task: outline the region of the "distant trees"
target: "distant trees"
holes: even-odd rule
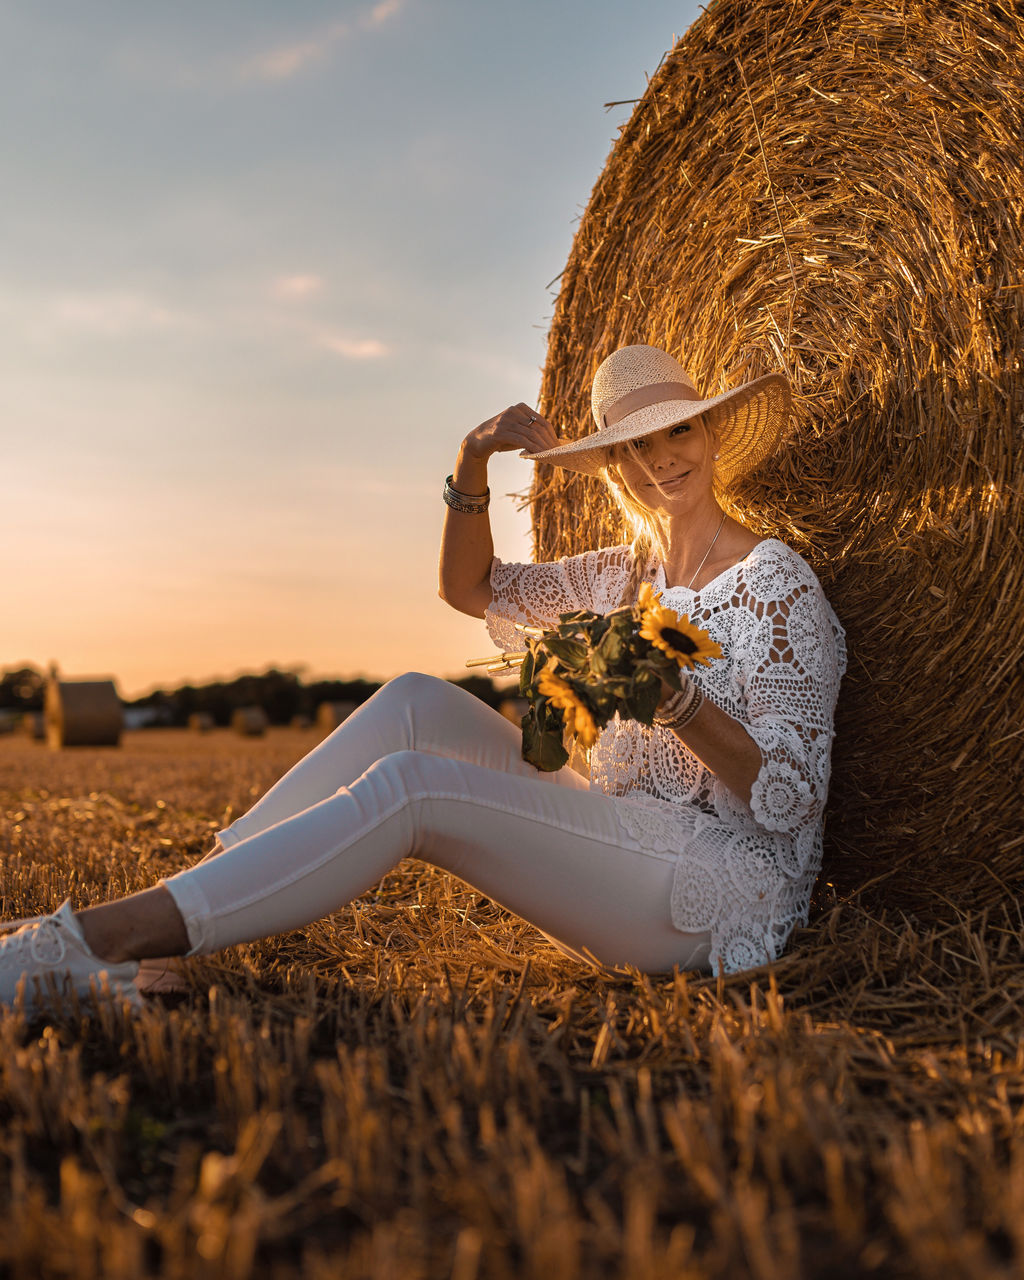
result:
[[[362,680],[318,680],[305,685],[296,673],[271,669],[262,674],[243,675],[229,682],[216,682],[201,686],[185,685],[173,691],[160,690],[127,704],[134,708],[153,708],[155,724],[185,726],[193,713],[208,713],[217,726],[228,726],[235,710],[243,707],[262,706],[272,725],[285,725],[300,716],[313,718],[321,702],[350,702],[360,705],[381,687],[382,682]],[[508,693],[498,690],[488,677],[470,676],[454,682],[492,706],[496,706]]]
[[[261,706],[273,725],[286,725],[299,716],[314,717],[320,704],[326,702],[365,702],[383,682],[363,680],[317,680],[305,685],[297,672],[272,669],[260,674],[246,674],[231,680],[197,686],[188,684],[173,690],[159,690],[125,704],[129,707],[152,710],[152,724],[184,727],[192,713],[208,713],[218,726],[229,726],[234,711],[242,707]],[[43,709],[46,675],[31,666],[0,672],[0,711],[26,712]],[[508,694],[507,689],[499,689],[485,676],[471,675],[453,682],[495,708]]]
[[[39,711],[43,710],[46,681],[46,675],[30,666],[2,671],[0,675],[0,710],[26,711]]]
[[[366,700],[380,685],[365,681],[323,681],[305,686],[295,672],[272,669],[260,674],[246,674],[229,681],[221,681],[199,686],[188,684],[171,691],[158,690],[128,704],[135,708],[150,708],[155,712],[154,723],[184,726],[192,713],[208,713],[217,726],[228,726],[236,710],[245,707],[263,707],[271,724],[282,725],[290,723],[296,716],[311,716],[321,701],[348,699],[358,703]]]

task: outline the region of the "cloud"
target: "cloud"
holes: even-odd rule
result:
[[[380,0],[351,21],[342,20],[332,23],[305,39],[266,51],[245,62],[241,69],[242,79],[270,82],[288,80],[317,64],[327,60],[334,50],[357,31],[373,30],[384,25],[400,12],[407,0]]]
[[[313,274],[291,274],[277,277],[273,283],[272,291],[275,297],[285,300],[301,300],[321,292],[325,286],[325,282],[323,278]]]
[[[139,294],[127,292],[98,292],[90,294],[71,294],[58,297],[53,303],[51,316],[58,326],[103,336],[120,336],[130,333],[170,327],[181,324],[185,318],[156,301]]]
[[[320,340],[320,346],[347,359],[356,360],[369,360],[381,358],[390,354],[390,348],[384,343],[376,339],[367,338],[355,339],[337,335],[323,335]]]
[[[397,14],[404,7],[404,0],[379,0],[368,13],[364,14],[359,24],[365,28],[371,28],[384,24]]]

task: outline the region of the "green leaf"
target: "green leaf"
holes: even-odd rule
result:
[[[610,628],[610,624],[607,618],[601,617],[586,628],[586,633],[591,646],[598,646],[603,638]]]
[[[536,660],[533,648],[528,646],[524,660],[520,670],[519,688],[521,696],[529,698],[536,671]]]
[[[591,651],[589,667],[592,673],[603,680],[607,677],[609,672],[608,665],[603,656],[600,647]]]
[[[682,690],[682,681],[678,664],[672,663],[660,672],[661,678],[672,688],[676,691]]]
[[[544,641],[545,648],[561,662],[573,668],[579,668],[585,661],[588,653],[586,645],[577,640],[565,639],[549,636]]]
[[[563,638],[567,638],[585,634],[589,627],[599,620],[601,616],[589,611],[585,610],[561,615],[560,622],[548,634],[555,633]]]
[[[631,701],[634,709],[634,718],[647,725],[651,724],[661,697],[661,690],[660,683],[638,683],[635,694]]]
[[[626,650],[626,639],[620,630],[609,628],[595,651],[595,655],[599,654],[607,669],[620,661]]]
[[[553,724],[545,700],[539,702],[540,713],[535,709],[525,715],[522,721],[523,737],[522,758],[542,772],[555,772],[566,764],[568,756],[562,741],[562,726],[560,718],[555,715]]]

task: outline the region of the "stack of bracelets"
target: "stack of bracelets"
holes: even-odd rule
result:
[[[489,506],[490,492],[488,486],[483,495],[465,495],[452,487],[453,475],[449,475],[446,479],[443,495],[445,503],[454,510],[466,514],[482,514],[486,512]]]
[[[704,696],[699,687],[691,680],[687,678],[681,691],[674,694],[654,716],[654,724],[676,731],[680,730],[690,723],[699,710],[704,700]]]

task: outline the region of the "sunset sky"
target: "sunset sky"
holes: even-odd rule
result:
[[[6,559],[0,667],[57,660],[66,675],[114,674],[124,695],[279,665],[319,675],[386,677],[407,669],[461,675],[464,658],[490,651],[482,624],[453,613],[435,595],[442,483],[465,432],[512,401],[536,399],[557,278],[579,217],[630,106],[605,111],[604,102],[639,97],[663,54],[699,13],[695,0],[626,5],[598,0],[527,0],[511,6],[476,0],[385,0],[339,4],[234,0],[164,6],[57,1],[6,7],[0,18],[0,173],[0,428],[3,446],[0,540]],[[526,520],[502,494],[529,486],[531,465],[508,455],[492,468],[493,526],[499,555],[529,559]]]

